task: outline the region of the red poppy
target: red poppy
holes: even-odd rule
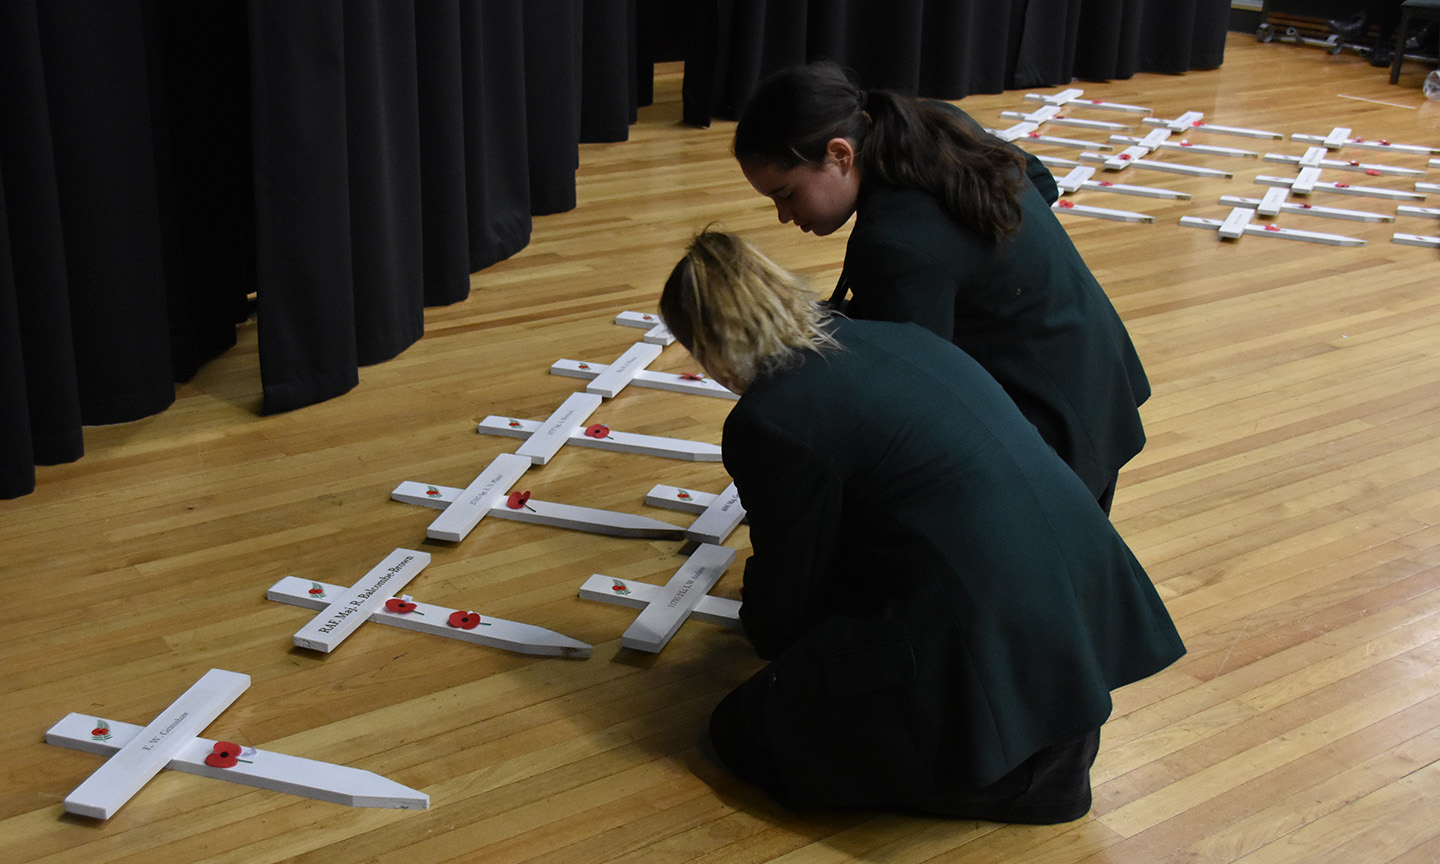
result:
[[[317,596],[323,596],[325,592],[323,588],[317,583],[312,582],[312,586],[307,593]]]
[[[1368,169],[1364,172],[1368,175],[1375,176],[1380,176],[1382,172],[1376,169]]]
[[[1265,226],[1265,230],[1275,232],[1282,230],[1279,226],[1272,224]]]
[[[684,500],[691,500],[692,496],[688,491],[684,490],[677,490],[677,498]]]
[[[599,423],[594,423],[587,427],[584,432],[586,436],[598,439],[608,438],[610,431],[609,427]]]
[[[531,493],[528,489],[522,492],[512,492],[507,499],[507,507],[510,509],[519,509],[525,505],[531,497]]]
[[[1335,183],[1335,188],[1350,188],[1350,184],[1346,183]]]
[[[1118,157],[1119,159],[1127,161],[1131,160],[1133,158],[1130,154],[1126,153],[1121,153]]]
[[[399,597],[387,599],[385,605],[385,609],[390,612],[403,614],[413,612],[418,608],[415,603]]]
[[[480,615],[471,611],[456,610],[449,617],[448,622],[450,626],[462,629],[474,629],[481,621]]]
[[[703,381],[704,377],[701,375],[693,373],[684,373],[679,376],[682,380]]]
[[[1037,138],[1041,137],[1042,133],[1038,131],[1032,131],[1028,133],[1028,137]]]
[[[1192,121],[1192,127],[1199,127],[1205,125],[1203,120]]]
[[[1114,185],[1114,183],[1110,181],[1099,181],[1099,185],[1103,187],[1109,187]]]
[[[1189,147],[1194,146],[1191,142],[1183,138],[1179,143],[1181,147]]]
[[[1057,202],[1059,207],[1066,208],[1072,208],[1075,206],[1074,203],[1068,200],[1061,200]]]
[[[518,428],[522,425],[520,421],[515,419],[509,419],[508,424],[511,428]]]
[[[238,763],[241,750],[240,746],[231,742],[219,741],[214,745],[213,752],[205,756],[205,763],[211,767],[224,768],[234,767]]]

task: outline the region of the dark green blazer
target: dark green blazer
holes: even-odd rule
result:
[[[841,348],[805,354],[801,363],[755,380],[724,423],[723,457],[749,516],[753,554],[745,565],[741,616],[746,635],[761,656],[771,660],[765,706],[767,744],[781,765],[791,800],[820,806],[916,802],[948,789],[976,789],[998,778],[1037,750],[1098,728],[1111,712],[1110,690],[1154,673],[1181,656],[1184,646],[1148,577],[1081,482],[1042,440],[992,378],[962,351],[914,325],[837,320],[833,328]]]
[[[1119,469],[1143,448],[1145,437],[1138,409],[1151,393],[1144,370],[1118,314],[1048,205],[1055,199],[1053,178],[1032,157],[1021,197],[1023,222],[1018,232],[997,247],[956,223],[930,194],[863,182],[854,226],[847,247],[841,284],[854,295],[844,311],[852,318],[914,322],[959,346],[995,377],[1025,415],[1098,498],[1112,483]]]

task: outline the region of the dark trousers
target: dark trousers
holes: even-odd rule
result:
[[[940,791],[919,802],[887,801],[879,789],[874,806],[880,809],[900,809],[947,817],[1024,824],[1055,824],[1077,820],[1089,812],[1092,798],[1089,773],[1098,751],[1100,733],[1098,729],[1036,752],[997,781],[981,789]],[[786,800],[786,781],[770,751],[760,701],[763,691],[761,674],[725,697],[710,716],[710,740],[719,758],[738,777],[759,786],[781,801]]]

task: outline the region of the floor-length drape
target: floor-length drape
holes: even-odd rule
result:
[[[1229,11],[1228,0],[829,0],[698,0],[690,5],[685,51],[684,118],[693,125],[707,125],[713,117],[735,119],[760,77],[786,65],[830,59],[853,70],[864,86],[899,90],[935,98],[958,99],[970,94],[1065,84],[1078,77],[1094,80],[1130,77],[1137,72],[1178,72],[1221,65]]]
[[[343,394],[358,381],[357,367],[394,357],[423,334],[423,306],[457,302],[469,294],[469,274],[515,253],[529,241],[532,214],[572,209],[580,140],[623,140],[635,115],[634,0],[221,0],[8,0],[0,5],[0,479],[0,498],[24,495],[35,487],[35,466],[80,458],[84,425],[130,421],[162,410],[174,400],[174,385],[235,341],[235,324],[256,309],[264,412],[289,410]]]

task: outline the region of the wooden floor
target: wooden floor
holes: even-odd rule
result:
[[[679,69],[665,67],[628,143],[581,147],[578,209],[537,219],[528,249],[475,277],[469,301],[428,312],[427,336],[397,360],[362,371],[360,387],[343,398],[280,416],[260,417],[254,324],[159,417],[88,432],[82,461],[41,470],[35,494],[0,505],[0,543],[11,606],[0,647],[0,861],[86,862],[846,862],[1436,862],[1440,847],[1440,252],[1390,243],[1392,232],[1440,235],[1440,221],[1408,216],[1377,225],[1285,214],[1277,224],[1367,239],[1358,249],[1179,227],[1182,214],[1223,218],[1220,194],[1261,196],[1255,175],[1295,176],[1293,165],[1176,151],[1155,158],[1234,171],[1226,181],[1130,169],[1123,182],[1191,191],[1194,200],[1176,203],[1087,191],[1076,202],[1152,213],[1155,225],[1066,217],[1066,224],[1129,326],[1155,387],[1143,411],[1151,442],[1123,474],[1113,518],[1159,587],[1190,649],[1171,670],[1119,692],[1096,767],[1093,813],[1068,826],[1026,827],[872,814],[792,813],[725,775],[696,746],[710,708],[760,665],[738,634],[693,621],[656,657],[619,647],[633,612],[575,596],[590,573],[662,582],[684,561],[679,543],[609,538],[488,518],[460,545],[425,542],[431,512],[388,500],[403,479],[462,487],[515,440],[475,434],[486,414],[542,419],[582,383],[547,373],[557,358],[610,362],[640,335],[610,322],[620,310],[653,310],[658,289],[691,232],[711,222],[743,233],[827,290],[838,273],[845,237],[803,238],[749,189],[727,154],[731,123],[700,130],[679,125]],[[61,802],[103,759],[43,743],[44,730],[70,711],[143,725],[212,666],[252,675],[253,685],[208,728],[207,737],[369,769],[430,794],[428,812],[352,808],[166,771],[105,823],[64,815]],[[1222,70],[1082,85],[1088,97],[1148,106],[1163,118],[1198,109],[1212,123],[1279,131],[1287,140],[1263,141],[1194,131],[1192,141],[1300,156],[1306,147],[1287,136],[1350,126],[1359,137],[1440,146],[1440,104],[1425,101],[1414,62],[1396,87],[1358,57],[1232,35]],[[349,585],[396,547],[424,548],[435,560],[407,590],[419,600],[549,627],[596,646],[589,660],[538,659],[369,623],[328,656],[292,647],[291,636],[312,614],[264,598],[283,574]],[[538,498],[682,520],[642,501],[657,482],[719,493],[727,481],[720,466],[571,448],[521,481]],[[594,415],[615,429],[718,442],[726,401],[629,388]],[[962,101],[986,125],[1008,125],[999,112],[1037,107],[1016,92]],[[1316,192],[1313,203],[1395,214],[1395,201]],[[1327,171],[1322,179],[1409,190],[1414,179]],[[1426,157],[1347,149],[1342,157],[1425,169]],[[694,368],[677,345],[656,364],[675,372]],[[742,565],[735,564],[714,593],[735,597]],[[1093,130],[1054,128],[1057,134],[1102,141]],[[1036,143],[1035,152],[1072,158],[1076,151]],[[729,541],[746,556],[743,528]]]

